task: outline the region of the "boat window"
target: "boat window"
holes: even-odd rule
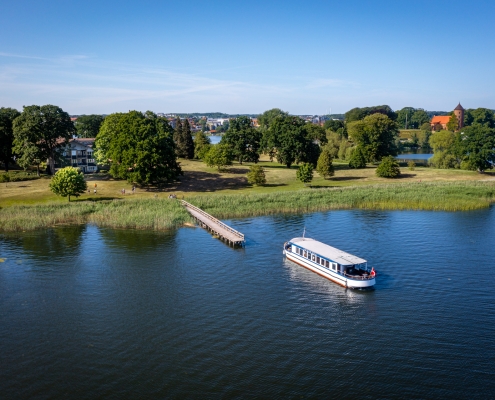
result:
[[[307,257],[307,253],[308,252],[304,251],[304,257]]]
[[[337,270],[337,264],[336,263],[332,263],[332,268],[333,270]]]
[[[329,268],[329,261],[327,260],[325,260],[325,264],[326,268]]]
[[[315,261],[315,256],[313,253],[311,260],[312,258],[312,261]]]
[[[320,261],[320,257],[316,257],[316,261],[319,265]]]

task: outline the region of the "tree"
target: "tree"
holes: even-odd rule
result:
[[[309,139],[305,121],[298,117],[288,116],[279,116],[273,120],[268,130],[263,133],[262,146],[264,152],[269,154],[271,158],[276,156],[278,162],[285,165],[290,168],[293,163],[306,162],[313,162],[315,165],[319,154],[319,146]]]
[[[362,149],[359,145],[353,149],[349,159],[349,167],[352,168],[356,169],[365,168],[366,166],[366,158]]]
[[[396,121],[400,129],[410,129],[414,128],[413,124],[411,120],[413,116],[416,111],[416,109],[412,107],[405,107],[403,108],[397,112],[397,119]]]
[[[259,126],[263,130],[267,130],[271,125],[276,118],[281,117],[285,117],[289,116],[288,112],[282,111],[281,109],[277,108],[273,108],[273,109],[265,111],[265,112],[261,114],[257,117]]]
[[[184,158],[186,153],[185,146],[184,141],[183,143],[182,123],[180,117],[177,117],[176,126],[174,130],[173,136],[173,140],[175,144],[175,150],[177,157],[179,157]]]
[[[106,160],[110,165],[110,174],[116,178],[126,179],[130,183],[146,184],[147,185],[175,181],[182,172],[175,155],[175,145],[173,139],[173,131],[165,118],[161,118],[149,111],[144,114],[137,111],[130,111],[129,113],[113,114],[106,117],[95,143],[99,158]]]
[[[107,116],[101,126],[99,133],[96,138],[95,143],[94,156],[97,163],[101,165],[109,165],[111,161],[108,156],[110,148],[112,142],[117,140],[117,134],[119,131],[119,125],[120,121],[124,118],[125,114],[123,113],[115,113]]]
[[[253,128],[251,118],[245,116],[241,116],[231,120],[227,131],[222,137],[221,142],[230,146],[234,155],[238,160],[241,165],[243,161],[259,162],[262,135],[261,131]]]
[[[182,141],[184,149],[184,158],[189,159],[193,159],[194,157],[194,144],[193,139],[191,133],[190,125],[188,120],[186,117],[182,130]]]
[[[18,117],[21,114],[16,109],[10,108],[6,108],[2,107],[0,110],[0,161],[3,162],[6,173],[9,171],[9,163],[13,162],[13,141],[14,143],[13,123],[14,119]]]
[[[332,157],[330,152],[328,148],[324,147],[318,159],[316,170],[319,174],[321,176],[325,179],[327,179],[332,176],[334,175],[334,168],[332,162]]]
[[[379,113],[375,113],[366,117],[361,121],[352,122],[348,124],[349,139],[359,146],[363,152],[368,162],[380,161],[385,156],[397,154],[396,139],[398,136],[397,124],[385,115]]]
[[[479,124],[480,125],[485,126],[489,128],[495,128],[495,113],[491,110],[484,108],[479,108],[474,110],[470,110],[471,120],[469,125]]]
[[[376,170],[376,175],[380,177],[389,178],[395,178],[399,176],[401,172],[400,171],[400,167],[396,159],[392,156],[388,156],[383,158]]]
[[[57,195],[64,197],[68,197],[70,203],[70,197],[73,196],[77,197],[83,193],[87,190],[87,184],[84,178],[83,174],[78,168],[70,167],[64,167],[66,168],[59,169],[52,178],[49,185],[51,191]]]
[[[45,160],[48,160],[50,174],[54,174],[55,159],[59,156],[58,151],[67,144],[69,139],[75,134],[75,129],[69,115],[59,107],[52,105],[47,105],[41,106],[34,105],[30,106],[25,106],[20,116],[16,118],[13,125],[14,137],[14,152],[19,155],[20,160],[23,166],[37,164],[39,174],[39,164]]]
[[[345,126],[344,121],[340,120],[337,120],[332,119],[325,121],[323,128],[326,129],[330,130],[334,132],[338,132],[337,131]]]
[[[426,123],[429,125],[430,118],[428,114],[425,110],[421,109],[416,109],[416,110],[411,118],[411,123],[412,123],[411,127],[418,128],[422,126],[422,125]]]
[[[102,115],[92,114],[90,115],[80,115],[74,123],[78,137],[83,138],[96,138],[100,128],[105,118]]]
[[[440,151],[445,151],[451,148],[455,140],[456,135],[450,131],[443,130],[438,132],[434,132],[431,136],[429,142],[435,154]]]
[[[204,153],[203,149],[208,146],[211,145],[211,141],[208,136],[201,131],[200,131],[196,133],[194,140],[194,157],[197,159],[202,159],[205,153]]]
[[[457,136],[457,146],[464,157],[464,161],[467,162],[471,169],[475,169],[482,174],[487,169],[493,168],[495,161],[495,130],[479,124],[473,124],[472,126],[464,129],[462,134]]]
[[[311,182],[313,178],[313,167],[314,166],[309,163],[302,163],[304,164],[300,165],[296,173],[296,178],[305,184],[306,184]]]
[[[260,165],[255,165],[251,166],[247,176],[248,183],[254,185],[262,185],[266,184],[266,178],[264,170]]]
[[[349,111],[345,113],[345,118],[346,122],[350,122],[362,120],[367,116],[378,113],[388,116],[391,120],[395,121],[398,115],[387,105],[382,105],[380,106],[376,106],[360,108],[354,108]]]
[[[458,130],[459,128],[459,121],[456,115],[454,114],[452,114],[446,126],[448,131],[454,132]]]
[[[203,159],[206,164],[210,167],[217,167],[218,170],[220,170],[227,166],[231,165],[234,158],[234,155],[230,146],[225,144],[219,143],[220,144],[210,146],[208,152],[204,155]]]

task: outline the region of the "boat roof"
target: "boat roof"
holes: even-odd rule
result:
[[[342,265],[351,265],[362,264],[367,262],[366,260],[348,253],[336,248],[310,238],[297,237],[290,240],[290,242],[298,245],[306,249],[319,255],[327,258]]]

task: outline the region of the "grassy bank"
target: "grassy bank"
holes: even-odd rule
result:
[[[299,213],[337,209],[349,209],[353,208],[390,210],[397,209],[464,211],[485,208],[495,201],[495,182],[486,182],[461,181],[452,182],[411,183],[332,188],[309,189],[285,192],[202,195],[186,197],[187,200],[218,218],[248,217],[283,213]],[[41,204],[29,206],[13,206],[0,209],[0,231],[23,231],[39,229],[61,224],[78,224],[87,222],[106,227],[157,230],[165,230],[179,227],[190,221],[190,217],[178,201],[162,198],[134,198],[133,199],[102,201],[82,201]]]
[[[281,192],[262,194],[253,194],[240,196],[234,195],[199,196],[189,199],[192,203],[219,218],[227,218],[265,215],[279,213],[299,213],[337,209],[349,209],[353,208],[391,210],[396,209],[463,211],[486,208],[495,201],[495,184],[491,182],[461,182],[449,183],[415,183],[338,188],[301,190],[296,192]]]
[[[179,227],[190,221],[189,215],[178,202],[167,199],[130,199],[126,200],[97,201],[99,202],[85,201],[41,204],[29,206],[14,206],[6,208],[0,210],[0,231],[26,231],[49,227],[61,224],[70,224],[93,223],[102,227],[143,229],[156,230],[165,230]]]

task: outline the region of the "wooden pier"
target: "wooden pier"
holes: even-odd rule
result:
[[[243,246],[245,242],[244,234],[241,233],[197,207],[181,199],[181,203],[186,209],[197,221],[200,226],[210,231],[229,244],[235,246]]]

